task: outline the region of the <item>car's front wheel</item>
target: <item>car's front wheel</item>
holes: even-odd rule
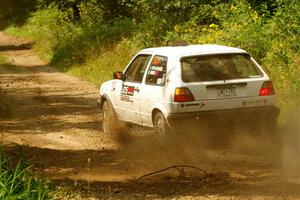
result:
[[[113,138],[114,138],[115,135],[118,134],[119,128],[119,123],[115,112],[113,108],[112,104],[107,101],[104,101],[102,108],[102,116],[103,132]]]

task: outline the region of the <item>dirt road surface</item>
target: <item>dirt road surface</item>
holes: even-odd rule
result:
[[[0,55],[5,56],[5,63],[0,64],[0,122],[1,142],[10,154],[25,157],[35,164],[37,173],[46,176],[62,188],[59,195],[65,195],[65,199],[214,199],[300,199],[300,187],[299,168],[294,164],[292,169],[287,167],[285,157],[284,145],[255,137],[240,135],[235,136],[231,142],[221,148],[217,145],[206,145],[204,139],[194,135],[182,137],[172,144],[161,144],[152,131],[135,129],[131,130],[128,136],[130,141],[123,145],[117,144],[102,132],[100,111],[97,107],[98,87],[78,78],[56,71],[39,58],[28,48],[32,43],[0,33]],[[136,179],[145,174],[166,168],[178,164],[198,167],[209,173],[204,173],[200,170],[189,168],[175,168],[140,179]]]

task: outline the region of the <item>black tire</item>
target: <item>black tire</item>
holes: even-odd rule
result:
[[[102,108],[103,132],[116,144],[121,146],[125,146],[129,143],[130,139],[128,127],[127,128],[126,124],[118,120],[117,116],[111,103],[107,101],[104,101]]]
[[[102,120],[103,132],[108,135],[112,138],[114,139],[114,138],[119,132],[120,131],[119,128],[120,125],[115,112],[112,105],[108,101],[104,101],[102,108]]]
[[[153,119],[153,123],[156,134],[158,137],[166,139],[170,134],[171,130],[164,116],[160,111],[156,112]]]

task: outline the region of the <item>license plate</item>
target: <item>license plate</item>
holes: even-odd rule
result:
[[[228,87],[224,88],[220,88],[216,89],[218,90],[218,96],[222,97],[235,96],[236,96],[236,88],[234,87]]]

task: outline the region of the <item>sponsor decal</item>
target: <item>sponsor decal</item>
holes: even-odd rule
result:
[[[161,71],[155,70],[151,70],[151,72],[150,70],[148,74],[151,75],[155,76],[159,76]]]
[[[133,96],[134,92],[134,89],[136,88],[132,87],[128,87],[127,92],[127,94]]]
[[[152,64],[157,66],[161,64],[161,62],[160,57],[154,57],[151,63],[152,63]]]
[[[154,70],[152,71],[151,72],[150,70],[149,75],[156,75],[156,71]]]
[[[151,66],[151,71],[157,71],[162,72],[163,71],[163,67],[153,66]]]
[[[157,84],[160,85],[162,85],[163,84],[163,80],[160,78],[157,79]]]
[[[121,92],[121,96],[120,100],[122,101],[133,102],[132,98],[130,98],[134,95],[135,87],[133,86],[123,85]]]
[[[112,82],[111,88],[111,92],[114,92],[116,88],[116,82],[114,82],[116,81]]]
[[[134,91],[135,87],[133,86],[123,85],[122,89],[121,94],[126,95],[133,96],[134,95]]]
[[[122,94],[120,100],[121,98],[121,101],[133,102],[133,100],[129,97],[131,96],[125,95]]]

